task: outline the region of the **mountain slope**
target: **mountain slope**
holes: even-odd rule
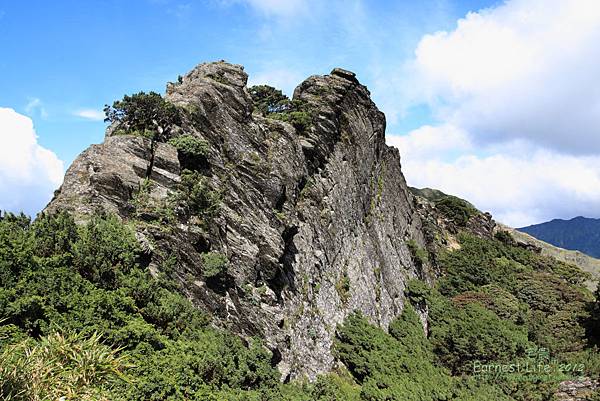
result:
[[[575,265],[591,275],[591,279],[586,281],[587,287],[592,290],[596,289],[600,278],[600,260],[587,255],[581,252],[561,248],[540,240],[528,234],[507,226],[498,224],[498,229],[507,231],[519,242],[531,245],[540,249],[542,254],[546,255],[565,262]]]
[[[526,233],[536,238],[561,248],[580,251],[588,255],[596,258],[600,258],[600,219],[587,218],[579,216],[569,220],[555,219],[551,221],[543,223],[520,228],[518,230]]]
[[[384,143],[385,120],[353,73],[335,68],[329,75],[308,77],[296,90],[292,100],[270,86],[245,87],[247,79],[242,67],[221,62],[200,65],[168,87],[166,95],[138,93],[116,102],[106,110],[112,123],[102,144],[90,146],[70,167],[60,190],[42,215],[32,222],[26,217],[0,214],[0,398],[20,400],[60,398],[130,400],[370,400],[445,401],[566,399],[595,390],[600,372],[600,354],[594,346],[600,336],[600,307],[583,283],[587,276],[577,267],[540,253],[536,247],[517,240],[465,200],[432,190],[408,190],[401,171],[399,153]],[[500,377],[494,366],[522,363],[537,365],[542,357],[583,367],[576,372],[522,372]]]
[[[495,222],[494,232],[504,231],[509,232],[518,243],[531,246],[535,251],[539,251],[544,255],[551,257],[557,260],[572,264],[578,267],[583,271],[588,273],[592,276],[586,282],[587,287],[592,290],[596,289],[600,276],[600,259],[595,258],[581,252],[562,248],[536,238],[533,236],[524,232],[523,229],[517,229]],[[409,189],[415,196],[427,199],[429,201],[434,203],[450,196],[437,189],[425,188],[419,188],[409,187]]]

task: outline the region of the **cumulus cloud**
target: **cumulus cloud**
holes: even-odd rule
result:
[[[427,103],[439,123],[422,127],[402,137],[388,136],[388,142],[401,150],[404,171],[410,185],[434,187],[465,198],[484,210],[491,211],[497,219],[513,226],[522,226],[558,217],[569,218],[578,215],[597,217],[600,212],[600,76],[600,4],[594,0],[510,0],[497,7],[471,13],[458,22],[455,30],[427,35],[422,38],[409,65],[414,78],[411,82],[413,101]]]
[[[518,227],[558,217],[571,217],[577,215],[595,216],[600,208],[600,156],[574,156],[537,148],[522,142],[514,142],[487,149],[485,153],[479,154],[460,129],[450,126],[419,128],[406,136],[388,136],[388,143],[399,148],[403,157],[402,168],[410,184],[419,187],[431,187],[463,197],[483,210],[492,211],[496,219],[507,224]]]
[[[83,109],[73,112],[73,115],[89,120],[96,121],[103,121],[105,117],[105,115],[103,111],[92,109]]]
[[[597,73],[600,68],[600,2],[593,0],[512,0],[498,7],[469,14],[458,22],[456,29],[450,32],[439,32],[423,37],[416,50],[413,68],[420,81],[421,97],[430,103],[440,118],[465,129],[480,143],[491,143],[518,138],[523,138],[562,152],[577,154],[589,154],[600,153],[600,77]]]
[[[425,125],[411,132],[405,136],[387,136],[387,144],[400,148],[402,154],[406,154],[415,159],[424,159],[444,157],[448,158],[466,151],[472,150],[473,146],[466,132],[461,129],[451,125],[437,126]]]
[[[63,164],[53,152],[39,145],[32,121],[29,117],[20,114],[9,108],[0,108],[0,141],[2,145],[0,149],[0,210],[23,211],[30,214],[34,214],[43,208],[52,196],[54,190],[61,184],[63,175]]]

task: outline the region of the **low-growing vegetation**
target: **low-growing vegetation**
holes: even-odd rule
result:
[[[302,131],[308,128],[312,123],[312,117],[307,104],[299,100],[291,100],[284,94],[280,90],[267,85],[259,85],[248,88],[248,90],[253,101],[256,110],[263,116],[287,122],[293,125],[297,130]]]
[[[216,216],[221,206],[221,197],[220,193],[210,188],[208,183],[208,179],[198,172],[189,170],[184,170],[181,174],[181,181],[175,197],[177,203],[181,208],[186,209],[190,214],[198,216],[205,220],[209,220]]]
[[[477,214],[477,211],[471,204],[464,200],[454,196],[449,195],[443,197],[435,202],[436,208],[444,215],[460,227],[464,227],[470,218]]]
[[[600,357],[596,347],[599,305],[581,284],[587,277],[574,267],[536,254],[504,239],[484,239],[467,234],[459,235],[461,248],[437,257],[445,274],[433,289],[418,280],[410,280],[405,288],[406,302],[402,314],[390,323],[388,333],[372,324],[359,313],[351,314],[337,330],[333,351],[346,368],[308,382],[281,383],[270,352],[258,338],[245,342],[233,334],[210,326],[210,317],[193,306],[165,272],[153,277],[141,263],[139,247],[130,228],[114,216],[98,214],[79,227],[67,212],[50,216],[42,215],[32,222],[26,216],[6,214],[0,220],[0,390],[4,399],[161,400],[287,400],[291,401],[370,400],[458,401],[501,400],[549,400],[560,381],[579,376],[599,377]],[[529,378],[528,373],[508,374],[488,374],[482,367],[539,363],[541,356],[548,359],[549,373]],[[208,252],[202,256],[201,274],[208,279],[226,275],[230,263],[223,254]],[[424,328],[415,308],[428,311],[428,328]],[[342,292],[350,290],[344,274],[336,287]],[[578,370],[559,368],[568,362]],[[169,272],[172,266],[163,266],[158,271]]]
[[[229,262],[226,256],[222,254],[215,252],[209,252],[201,255],[202,261],[202,271],[205,278],[209,279],[221,277],[225,275],[229,266]]]
[[[179,135],[168,140],[168,143],[175,147],[178,151],[178,157],[182,168],[186,169],[195,170],[200,169],[208,165],[207,157],[209,152],[209,146],[208,142],[191,134]]]
[[[206,157],[209,149],[208,142],[190,134],[186,134],[175,137],[168,140],[168,143],[175,147],[178,151],[185,155],[189,157]]]

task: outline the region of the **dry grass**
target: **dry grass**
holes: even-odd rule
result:
[[[55,333],[36,341],[28,340],[17,344],[5,347],[0,354],[0,400],[56,401],[77,400],[107,400],[106,387],[118,380],[125,380],[123,372],[127,365],[123,357],[118,355],[118,351],[103,344],[98,333],[86,338],[78,334],[66,334]]]

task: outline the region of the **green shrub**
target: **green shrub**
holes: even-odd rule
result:
[[[407,282],[406,287],[404,291],[405,296],[415,305],[424,303],[429,295],[431,290],[431,288],[424,282],[418,279],[412,279]]]
[[[293,111],[274,113],[269,115],[269,117],[278,120],[287,122],[291,124],[299,131],[303,131],[307,128],[312,124],[312,117],[309,111],[302,110]],[[299,106],[292,106],[295,107],[301,107]],[[291,103],[294,105],[295,103]]]
[[[60,256],[62,264],[71,262],[72,252],[73,252],[72,245],[76,242],[79,237],[77,226],[72,216],[68,213],[63,211],[54,215],[40,214],[33,224],[32,227],[35,251],[37,256],[47,258]]]
[[[419,346],[424,343],[424,334],[420,323],[414,321],[414,317],[407,317],[401,322],[395,323],[397,339],[387,334],[382,330],[369,324],[361,314],[353,314],[348,317],[342,326],[338,327],[338,336],[333,347],[336,354],[348,368],[357,381],[362,384],[361,399],[374,400],[390,400],[394,399],[411,400],[438,400],[447,399],[452,393],[452,380],[445,370],[435,367],[432,362],[433,354]],[[407,307],[404,313],[411,313]]]
[[[468,291],[455,296],[452,300],[454,304],[461,307],[474,302],[478,303],[487,309],[492,311],[501,318],[509,320],[520,324],[524,323],[527,311],[527,306],[519,301],[514,295],[502,288],[494,284],[484,286],[480,287],[479,291]]]
[[[207,327],[210,318],[176,290],[177,286],[164,278],[156,279],[136,263],[130,230],[116,218],[108,215],[98,215],[76,230],[76,236],[70,230],[70,218],[55,215],[44,217],[37,227],[24,220],[9,216],[0,220],[0,262],[4,266],[24,249],[27,262],[5,275],[12,285],[0,287],[0,349],[0,390],[7,399],[57,399],[63,395],[70,399],[96,400],[199,399],[280,400],[279,374],[271,365],[271,353],[255,340],[248,347],[237,337],[227,332]],[[109,369],[111,361],[126,358],[131,364],[126,373],[131,380],[122,380]],[[62,254],[71,249],[78,267],[60,265],[56,256]],[[119,266],[116,280],[104,280],[106,274],[98,274],[114,265]],[[58,326],[66,333],[64,342],[53,332]],[[49,227],[58,228],[59,235],[53,241]],[[102,333],[106,345],[101,345],[95,333]],[[35,243],[43,244],[39,250],[41,256],[35,256]],[[223,257],[214,257],[209,260],[223,265]],[[58,350],[57,344],[68,352],[60,353],[46,350]]]
[[[456,374],[466,374],[473,373],[473,362],[478,361],[482,363],[497,362],[512,362],[518,357],[523,356],[525,351],[529,346],[527,329],[512,322],[500,319],[496,314],[477,303],[468,303],[462,307],[455,307],[451,301],[439,299],[430,305],[430,314],[432,322],[430,338],[436,354],[441,362]]]
[[[207,178],[203,176],[197,171],[184,170],[181,174],[181,180],[177,194],[176,199],[180,205],[193,214],[208,220],[216,216],[220,208],[221,202],[221,198],[219,193],[210,189]]]
[[[201,255],[202,265],[203,269],[202,270],[204,277],[208,279],[213,278],[221,277],[227,273],[229,262],[226,256],[222,254],[215,252],[209,252]]]
[[[207,141],[201,139],[194,135],[189,134],[185,134],[169,139],[168,143],[175,147],[179,152],[188,157],[198,158],[207,156],[209,150],[209,146]]]
[[[82,276],[103,287],[110,288],[117,286],[119,278],[134,266],[139,251],[139,247],[132,231],[124,225],[114,215],[94,215],[89,223],[79,229],[79,237],[73,245],[73,252],[74,264]]]
[[[503,243],[507,245],[516,245],[516,242],[512,236],[508,231],[502,230],[498,231],[494,234],[494,238]]]
[[[34,244],[29,233],[30,225],[30,219],[23,215],[16,215],[8,213],[0,217],[0,287],[9,288],[13,285],[20,276],[34,265]]]
[[[469,203],[464,200],[454,196],[447,196],[435,202],[436,209],[437,209],[445,216],[459,226],[465,226],[471,217],[477,214],[477,210]]]
[[[546,382],[471,377],[474,362],[524,362],[523,351],[531,346],[548,348],[553,359],[573,363],[584,363],[586,376],[597,377],[600,372],[599,352],[593,345],[600,309],[588,291],[580,285],[584,275],[574,267],[534,253],[509,242],[460,234],[461,249],[435,256],[444,272],[435,289],[416,279],[407,282],[405,290],[407,301],[401,315],[389,324],[389,333],[372,325],[361,314],[351,314],[337,330],[333,350],[351,376],[343,370],[317,378],[316,383],[296,382],[281,384],[277,369],[272,366],[273,356],[259,341],[246,342],[226,331],[211,328],[209,315],[200,311],[178,291],[179,285],[168,278],[178,264],[174,253],[160,265],[157,279],[137,260],[139,249],[131,230],[116,217],[103,214],[93,216],[88,223],[78,227],[67,213],[41,216],[33,223],[25,216],[7,214],[0,217],[0,391],[10,399],[56,399],[68,385],[70,399],[151,400],[248,400],[265,401],[396,400],[422,401],[537,400],[550,399],[558,380],[568,379],[566,374]],[[212,251],[202,256],[202,274],[219,284],[229,277],[227,257]],[[202,176],[190,173],[188,190],[179,194],[182,205],[211,189],[194,187]],[[351,285],[346,272],[335,285],[342,300],[347,299]],[[413,306],[428,306],[428,338]],[[115,371],[110,358],[129,361]],[[55,332],[58,327],[64,334],[58,342]],[[104,345],[98,341],[96,333],[101,333]],[[98,355],[105,361],[96,367]],[[69,352],[44,351],[61,348]],[[132,380],[121,380],[122,373]]]
[[[408,302],[404,307],[402,314],[391,322],[388,330],[390,335],[400,342],[404,346],[412,350],[416,353],[420,353],[422,358],[429,360],[433,360],[433,355],[431,345],[425,336],[424,329],[420,319],[413,306]]]

